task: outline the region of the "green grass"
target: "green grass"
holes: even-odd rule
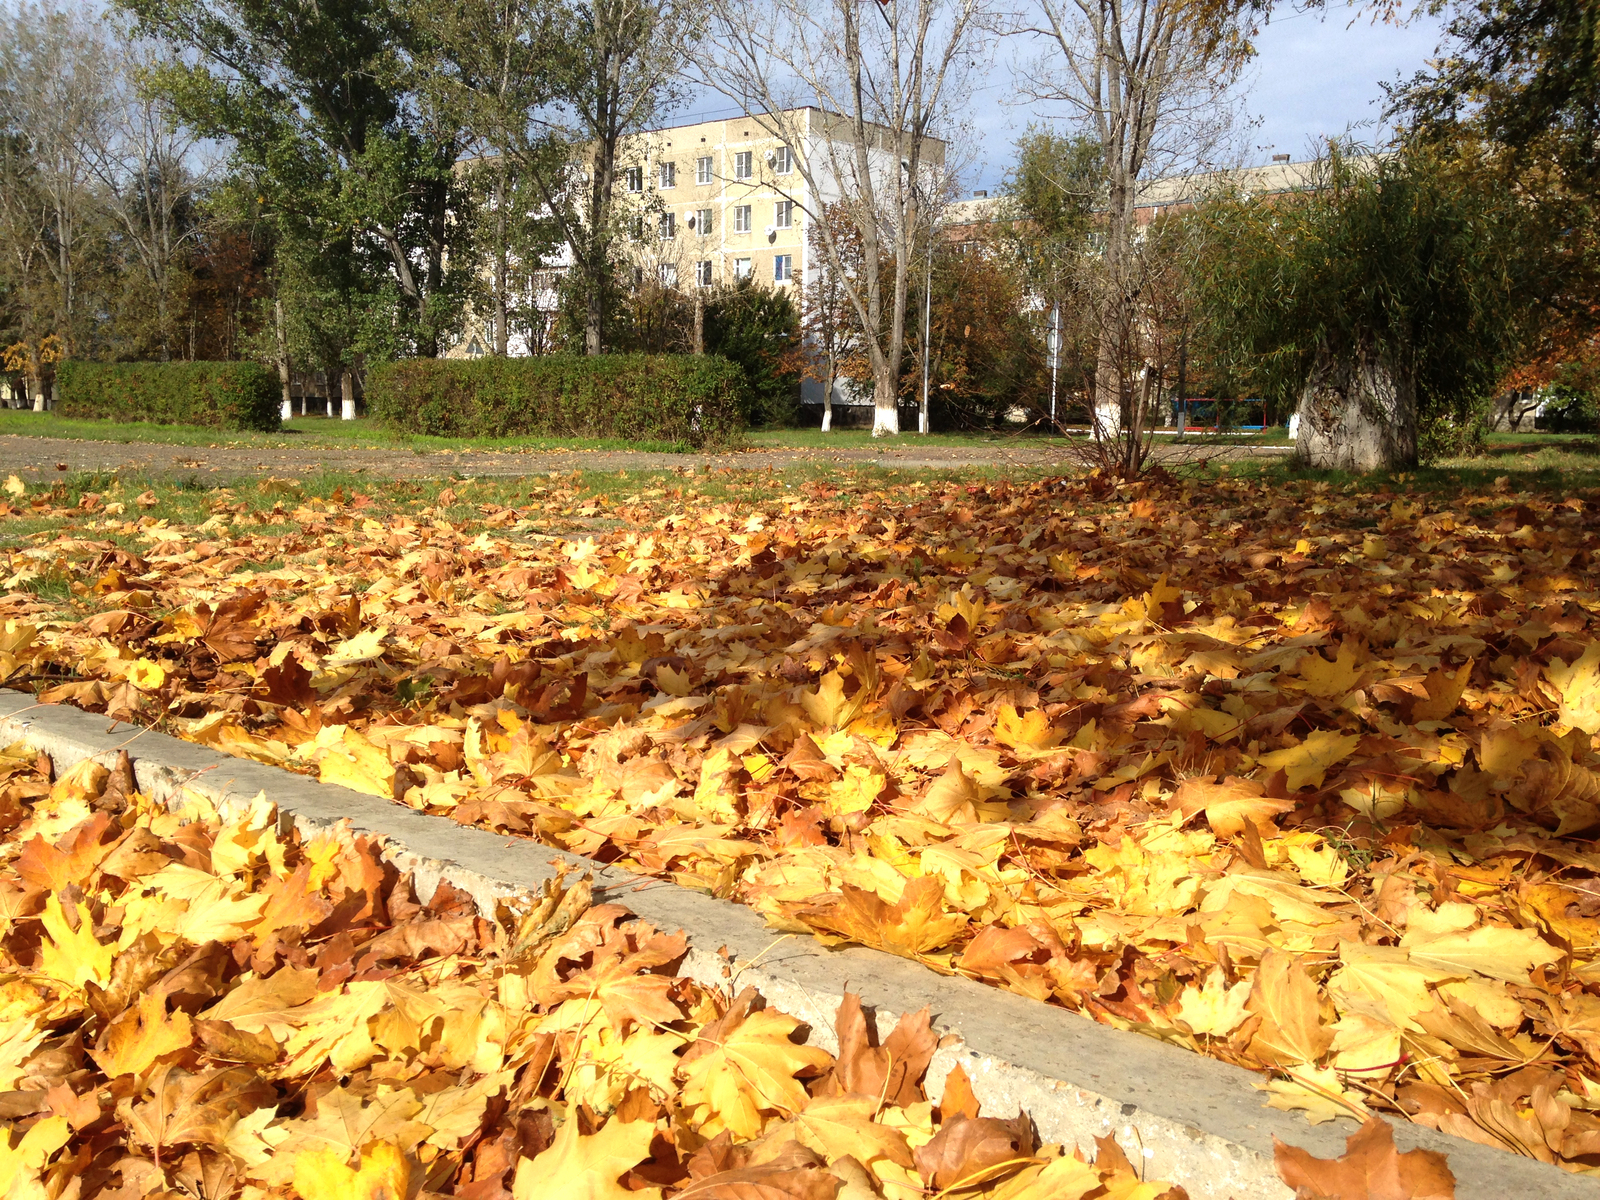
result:
[[[69,419],[46,413],[0,409],[0,436],[13,435],[130,443],[146,443],[181,446],[292,449],[332,449],[375,448],[417,452],[473,450],[629,450],[668,452],[687,450],[684,445],[664,442],[635,442],[617,438],[447,438],[393,433],[364,418],[348,421],[317,416],[297,417],[286,423],[277,434],[219,430],[193,426]]]

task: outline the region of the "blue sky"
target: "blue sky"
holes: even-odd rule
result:
[[[1258,54],[1239,82],[1247,114],[1255,123],[1246,133],[1245,163],[1267,163],[1275,153],[1304,158],[1315,140],[1352,130],[1363,142],[1381,138],[1382,83],[1409,77],[1428,63],[1440,41],[1440,20],[1423,18],[1404,27],[1383,26],[1335,2],[1324,13],[1284,13],[1262,28],[1255,40]],[[1044,107],[1003,103],[1011,85],[1007,53],[1027,53],[1023,45],[1003,49],[994,80],[979,93],[971,117],[979,142],[979,153],[967,186],[998,188],[1011,156],[1011,142],[1032,122],[1049,123],[1052,113]]]
[[[1248,133],[1247,163],[1269,162],[1272,153],[1289,153],[1301,159],[1315,139],[1341,134],[1355,125],[1357,137],[1371,141],[1379,137],[1383,94],[1380,84],[1411,76],[1431,59],[1440,40],[1441,22],[1424,18],[1402,27],[1376,25],[1350,8],[1331,3],[1326,13],[1283,14],[1261,29],[1255,43],[1259,54],[1239,85],[1249,115],[1259,121]],[[996,188],[1005,173],[1013,140],[1032,121],[1048,122],[1050,113],[1035,106],[1003,104],[1009,73],[1002,63],[995,80],[979,94],[972,119],[982,147],[968,186]]]
[[[1301,159],[1314,139],[1341,134],[1353,126],[1364,141],[1378,138],[1383,94],[1379,83],[1409,77],[1431,58],[1440,40],[1441,21],[1422,17],[1403,27],[1376,25],[1353,9],[1330,0],[1325,13],[1284,11],[1261,30],[1256,40],[1258,56],[1239,85],[1249,114],[1259,122],[1248,132],[1246,159],[1251,164],[1269,161],[1273,153],[1289,153]],[[1038,106],[1005,102],[1013,94],[1012,67],[1015,57],[1031,51],[1020,39],[1001,42],[989,83],[976,94],[969,117],[977,139],[974,160],[964,182],[968,188],[996,189],[1004,176],[1015,138],[1032,122],[1048,123],[1054,114]],[[736,115],[727,98],[707,92],[674,120]]]

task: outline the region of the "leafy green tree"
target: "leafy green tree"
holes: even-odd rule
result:
[[[171,98],[180,116],[206,136],[229,139],[238,181],[257,196],[258,217],[275,225],[282,251],[299,257],[290,274],[317,283],[310,289],[325,300],[337,295],[354,312],[337,323],[359,329],[364,351],[434,355],[458,318],[466,284],[463,270],[451,268],[451,250],[465,229],[454,217],[459,185],[455,170],[465,136],[454,114],[421,90],[416,62],[431,51],[426,36],[394,0],[324,0],[316,4],[284,4],[269,0],[120,0],[147,32],[182,50],[184,56],[152,74],[152,83]]]
[[[1561,384],[1574,373],[1594,374],[1596,334],[1600,329],[1600,244],[1594,235],[1600,206],[1600,18],[1594,5],[1563,0],[1458,0],[1437,62],[1391,93],[1391,110],[1411,124],[1413,137],[1440,154],[1455,156],[1496,177],[1502,188],[1518,197],[1531,221],[1543,226],[1535,236],[1542,244],[1541,327],[1524,360],[1503,383],[1510,392]]]
[[[1346,157],[1336,150],[1323,164],[1317,188],[1272,202],[1234,198],[1212,202],[1195,219],[1209,229],[1193,271],[1213,365],[1270,396],[1298,397],[1298,454],[1315,467],[1361,470],[1408,467],[1470,430],[1526,333],[1533,285],[1539,274],[1538,246],[1527,238],[1525,213],[1492,179],[1416,148],[1385,156]]]
[[[748,278],[710,290],[705,300],[703,324],[705,353],[723,356],[741,367],[745,375],[744,418],[748,427],[791,425],[797,415],[801,367],[800,316],[795,302],[789,291],[766,287]]]

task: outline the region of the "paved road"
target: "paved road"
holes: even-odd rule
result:
[[[272,477],[298,477],[322,472],[359,473],[388,478],[516,476],[576,470],[661,470],[681,467],[755,469],[810,465],[867,466],[907,469],[960,469],[970,467],[1010,467],[1026,470],[1074,466],[1056,450],[1020,442],[964,447],[918,444],[914,437],[882,446],[812,450],[758,449],[726,454],[613,451],[414,451],[383,449],[259,449],[235,447],[196,447],[13,436],[0,436],[0,475],[14,473],[26,479],[48,478],[62,472],[115,471],[139,475],[225,480]],[[1226,452],[1229,458],[1283,453],[1275,447],[1235,447]]]

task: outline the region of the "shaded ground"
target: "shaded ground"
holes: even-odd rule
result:
[[[1030,471],[1068,464],[1059,449],[1018,443],[986,446],[957,446],[908,440],[881,446],[833,449],[758,449],[726,454],[582,450],[501,451],[475,450],[413,451],[390,449],[293,449],[177,446],[143,443],[98,442],[12,435],[0,437],[0,473],[36,480],[62,473],[122,471],[140,475],[195,477],[202,480],[289,476],[320,472],[363,473],[389,478],[516,476],[575,470],[668,470],[681,467],[759,469],[805,465],[878,466],[902,469],[1011,468]],[[1236,447],[1226,452],[1229,457],[1280,457],[1282,452],[1269,447]]]

